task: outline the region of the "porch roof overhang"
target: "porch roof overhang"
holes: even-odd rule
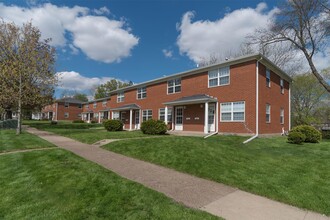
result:
[[[182,97],[178,99],[171,101],[163,103],[164,105],[173,106],[181,105],[196,104],[210,102],[217,102],[217,99],[211,96],[204,94],[197,94],[197,95]]]
[[[128,110],[136,110],[142,108],[136,104],[126,104],[128,105],[124,105],[116,108],[112,108],[109,110],[113,111],[117,111]]]
[[[106,108],[106,109],[99,110],[99,112],[103,112],[110,111],[110,108]]]
[[[87,110],[89,111],[82,112],[82,114],[95,113],[91,110]]]

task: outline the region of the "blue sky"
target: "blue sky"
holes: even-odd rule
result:
[[[36,0],[20,1],[13,0],[0,3],[0,17],[7,21],[13,21],[18,24],[31,20],[33,24],[39,27],[44,37],[52,37],[53,43],[57,50],[57,57],[56,70],[61,76],[62,81],[56,93],[58,97],[63,89],[72,89],[90,94],[90,90],[97,85],[113,78],[137,83],[194,68],[201,58],[213,53],[219,53],[237,50],[244,39],[245,35],[252,32],[256,27],[265,27],[276,11],[276,6],[282,1],[261,1],[249,0],[241,1],[237,0],[229,1],[203,0],[140,0],[111,0],[51,1],[40,1]],[[329,64],[326,60],[320,59],[320,65]]]

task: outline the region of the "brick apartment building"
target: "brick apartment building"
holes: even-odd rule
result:
[[[172,130],[181,131],[195,131],[209,133],[262,134],[276,134],[290,129],[290,88],[291,78],[265,57],[259,54],[255,54],[228,60],[224,62],[171,75],[112,91],[107,98],[100,99],[85,103],[81,112],[83,120],[88,121],[94,120],[100,122],[104,119],[120,119],[125,123],[124,128],[130,130],[139,129],[141,122],[152,118],[163,120]],[[56,120],[62,120],[58,116]]]
[[[81,117],[82,109],[82,102],[79,100],[72,98],[63,98],[61,99],[56,100],[53,104],[45,106],[41,111],[43,120],[44,119],[53,120],[57,121],[58,120],[80,120],[82,116]]]

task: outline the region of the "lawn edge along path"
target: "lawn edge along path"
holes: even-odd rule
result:
[[[229,220],[234,219],[299,219],[303,220],[314,219],[325,219],[329,220],[329,218],[320,214],[304,210],[245,192],[225,185],[186,174],[146,162],[135,159],[105,150],[101,148],[86,144],[64,137],[44,131],[40,131],[34,128],[28,128],[27,131],[62,148],[72,152],[86,159],[94,162],[114,172],[123,177],[142,184],[147,187],[162,193],[178,202],[190,207],[203,210],[215,215],[225,218]]]

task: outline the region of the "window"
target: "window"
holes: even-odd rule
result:
[[[93,104],[93,108],[96,108],[97,106],[97,102],[94,102]]]
[[[120,118],[119,113],[120,112],[116,111],[112,113],[112,119],[117,119],[118,120]]]
[[[165,108],[160,108],[159,111],[159,120],[165,121]],[[168,108],[167,117],[167,121],[170,122],[172,121],[172,108]]]
[[[181,78],[179,78],[177,79],[169,80],[168,83],[168,94],[176,93],[181,92]]]
[[[69,108],[69,103],[67,102],[64,103],[65,108]]]
[[[152,119],[152,110],[144,110],[143,109],[142,116],[143,121],[148,121],[146,120]]]
[[[282,107],[280,110],[280,123],[283,124],[284,124],[284,110]]]
[[[94,113],[94,118],[98,119],[99,115],[99,113]]]
[[[269,69],[266,69],[266,86],[269,87],[271,86],[270,71]]]
[[[137,91],[137,99],[145,99],[147,96],[146,87],[140,87],[142,88],[138,88]]]
[[[82,118],[80,117],[82,116],[80,112],[78,115],[77,113],[77,117],[80,118]]]
[[[105,107],[106,107],[107,103],[107,101],[105,99],[102,103],[102,106]]]
[[[221,103],[221,121],[244,121],[245,119],[245,102],[243,101],[238,101],[240,102],[235,102]]]
[[[64,113],[64,118],[69,118],[69,113],[67,112]]]
[[[124,93],[125,92],[121,92],[117,94],[117,102],[119,103],[120,102],[124,102],[124,96],[125,98]]]
[[[89,105],[87,103],[85,106],[86,109],[89,109]]]
[[[280,84],[281,94],[284,94],[284,80],[282,79],[280,79]]]
[[[230,82],[230,67],[228,66],[226,67],[225,67],[214,70],[209,71],[208,75],[209,81],[209,87],[213,87],[217,86],[228,85]]]
[[[266,123],[270,123],[271,119],[271,106],[268,104],[266,104]]]
[[[82,104],[78,104],[78,108],[81,109],[82,108]]]

